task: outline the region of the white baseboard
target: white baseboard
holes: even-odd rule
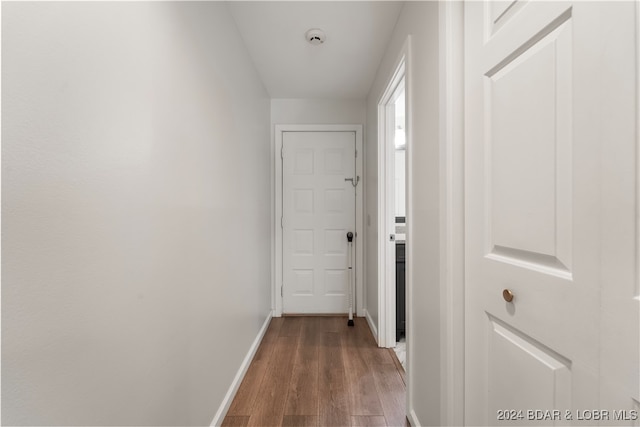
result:
[[[244,377],[263,338],[273,316],[273,310],[268,315],[264,323],[246,355],[223,400],[210,425],[211,426],[220,426],[222,423]]]
[[[375,339],[377,344],[379,344],[379,340],[377,328],[372,319],[368,311],[365,308],[364,313],[365,317]]]
[[[417,427],[421,426],[421,425],[414,410],[410,410],[409,417],[408,415],[409,423],[410,423],[412,427]]]

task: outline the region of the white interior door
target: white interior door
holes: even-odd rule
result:
[[[355,179],[355,132],[283,132],[283,313],[298,314],[346,313],[348,309],[348,296],[351,272],[348,267],[350,253],[346,235],[350,231],[355,233],[355,188],[348,179]],[[352,262],[355,267],[355,247]]]
[[[638,314],[636,198],[636,122],[635,3],[514,1],[466,2],[465,7],[466,270],[465,301],[465,423],[469,425],[504,425],[631,424],[638,402]]]

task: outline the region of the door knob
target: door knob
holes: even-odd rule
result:
[[[508,302],[512,302],[514,298],[514,295],[512,291],[508,289],[504,289],[502,293],[502,295],[505,301]]]

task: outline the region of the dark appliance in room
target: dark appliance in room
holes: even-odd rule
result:
[[[405,251],[405,242],[396,242],[396,341],[399,341],[403,337],[405,337],[406,329],[406,307],[405,278],[406,274]],[[406,218],[402,217],[396,217],[396,223],[400,223],[404,224]]]

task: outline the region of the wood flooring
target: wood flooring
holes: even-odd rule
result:
[[[392,426],[396,427],[409,426],[405,416],[405,386],[404,373],[392,350],[378,348],[365,320],[356,317],[354,327],[348,327],[346,317],[283,317],[272,319],[268,329],[221,426],[317,426]]]

